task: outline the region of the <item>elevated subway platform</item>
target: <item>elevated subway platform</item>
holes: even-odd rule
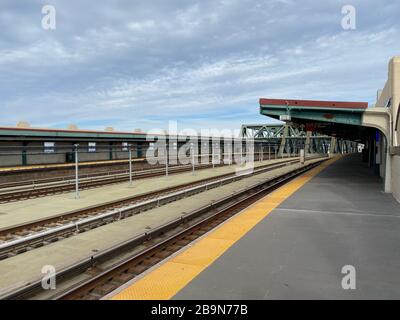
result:
[[[41,272],[43,265],[54,265],[59,275],[64,269],[93,257],[94,253],[102,253],[144,234],[165,224],[181,218],[194,211],[233,194],[238,191],[269,180],[275,177],[300,168],[304,165],[297,162],[238,180],[211,189],[152,208],[122,219],[74,235],[29,251],[21,253],[0,261],[0,272],[3,276],[0,280],[0,297],[18,288],[23,287],[30,283],[41,280],[43,276]],[[142,191],[148,187],[158,187],[195,180],[204,175],[214,175],[222,170],[235,170],[233,165],[208,170],[208,172],[199,172],[194,176],[186,174],[179,174],[169,179],[159,178],[150,185],[138,185],[132,188],[125,187],[132,193]],[[92,272],[86,272],[73,279],[68,279],[67,284],[57,280],[57,291],[66,289],[63,285],[71,285],[70,281],[77,281],[86,280],[91,277]],[[47,202],[51,204],[47,209],[43,206],[42,211],[50,213],[57,209],[62,210],[64,201],[58,201],[53,197],[48,197]],[[93,201],[99,201],[100,195],[95,198],[87,194],[79,200],[84,200],[80,205],[87,205]],[[114,191],[124,192],[124,187],[120,187],[113,190],[101,190],[102,201]],[[130,251],[124,254],[130,255],[143,250],[148,244],[139,244]],[[41,293],[40,298],[48,298],[56,293],[52,290]],[[111,258],[104,263],[109,267],[121,260]],[[10,212],[9,217],[17,218],[19,214]],[[308,160],[307,164],[318,161],[318,159]]]
[[[194,176],[191,171],[187,172],[171,174],[169,177],[162,176],[154,177],[150,179],[141,179],[133,181],[133,186],[129,186],[128,181],[84,190],[80,190],[80,199],[76,201],[74,192],[56,194],[49,196],[29,199],[21,201],[0,204],[0,230],[2,230],[28,222],[32,222],[46,218],[61,216],[75,211],[94,206],[129,197],[145,194],[151,192],[192,182],[198,181],[216,176],[235,172],[238,167],[234,165],[225,165],[212,168],[196,170]],[[255,162],[255,168],[263,165],[284,162],[289,159],[278,159]]]
[[[114,299],[148,299],[153,298],[196,299],[367,299],[400,298],[400,252],[399,248],[400,206],[391,196],[381,191],[381,182],[361,160],[361,156],[357,154],[344,157],[334,162],[322,170],[318,168],[277,190],[203,238],[176,256],[117,293]],[[356,290],[344,290],[341,285],[344,275],[341,271],[344,265],[353,265],[356,271]]]

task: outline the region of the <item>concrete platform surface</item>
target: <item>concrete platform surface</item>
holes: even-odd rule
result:
[[[241,189],[261,182],[300,167],[300,162],[268,172],[256,175],[204,192],[189,197],[136,215],[71,237],[18,255],[4,260],[0,261],[0,295],[34,280],[42,277],[41,271],[43,266],[52,265],[59,270],[80,260],[91,256],[95,252],[102,251],[163,224],[189,212],[222,198]],[[307,163],[317,161],[313,160]]]
[[[141,194],[187,183],[197,181],[215,176],[234,172],[238,167],[234,165],[231,166],[227,165],[221,167],[197,170],[194,177],[191,171],[177,174],[172,174],[168,177],[163,176],[146,179],[134,180],[133,186],[129,186],[128,182],[119,183],[80,191],[80,198],[77,200],[74,192],[66,193],[14,202],[4,204],[0,204],[0,229],[4,229],[24,223],[54,216],[72,211],[107,202]],[[277,159],[275,160],[266,160],[262,162],[255,162],[255,167],[271,163],[279,163],[288,159]]]
[[[382,183],[361,160],[360,155],[352,155],[343,158],[326,168],[280,205],[206,269],[173,297],[177,299],[368,299],[400,299],[400,206],[391,195],[382,192]],[[346,290],[342,289],[342,268],[346,265],[354,266],[356,273],[356,290]]]

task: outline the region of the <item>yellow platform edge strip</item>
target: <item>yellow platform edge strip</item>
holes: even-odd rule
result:
[[[199,274],[204,270],[263,219],[273,210],[321,171],[341,157],[335,157],[323,163],[276,190],[247,208],[191,245],[175,256],[169,259],[112,297],[113,300],[164,300],[172,298],[175,295]]]

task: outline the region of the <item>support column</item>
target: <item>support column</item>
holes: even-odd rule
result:
[[[385,167],[384,186],[384,192],[389,193],[393,192],[392,191],[392,156],[390,155],[390,151],[388,147],[388,142],[386,138],[385,159]]]
[[[379,170],[380,160],[379,141],[378,142],[375,135],[373,142],[373,170],[375,175],[379,176],[380,174]]]
[[[330,151],[329,149],[330,154],[334,154],[335,153],[336,143],[336,137],[333,137],[332,135],[330,145]]]
[[[312,134],[312,131],[307,131],[306,133],[305,148],[304,146],[305,153],[311,153],[310,150],[310,142]]]
[[[109,144],[109,160],[113,160],[113,144],[111,141]]]
[[[283,154],[287,139],[286,139],[288,135],[289,127],[287,124],[285,124],[282,138],[281,137],[281,142],[279,150],[279,156],[282,156]]]
[[[28,144],[27,142],[23,142],[22,153],[22,165],[25,166],[27,165],[27,144]]]
[[[375,150],[374,139],[370,138],[369,141],[369,157],[368,164],[370,168],[372,168],[374,164],[374,156]]]

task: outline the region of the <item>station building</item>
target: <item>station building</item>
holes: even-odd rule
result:
[[[141,132],[92,131],[88,130],[38,129],[38,128],[0,127],[0,166],[19,166],[43,164],[71,163],[75,161],[74,156],[75,145],[79,144],[79,160],[83,162],[124,159],[128,159],[128,147],[131,146],[133,157],[143,157],[145,151],[154,139]]]
[[[209,137],[177,135],[170,136],[164,133],[158,134],[149,134],[142,132],[129,132],[115,131],[108,128],[104,131],[96,131],[76,129],[49,129],[15,126],[17,127],[0,127],[0,167],[11,167],[75,163],[75,151],[78,147],[79,155],[79,162],[96,162],[114,160],[127,160],[131,149],[132,158],[143,159],[149,149],[154,148],[154,155],[159,155],[155,143],[162,137],[168,146],[169,159],[175,158],[180,147],[195,138],[198,145],[194,152],[199,156],[211,155],[213,147],[218,153],[223,152],[227,137]],[[237,137],[228,139],[231,141],[230,152],[237,154],[241,149],[244,154],[246,147],[246,140],[250,137]],[[270,144],[269,152],[275,152],[279,147],[277,142],[266,139],[252,139],[254,150],[258,154],[262,145]]]

